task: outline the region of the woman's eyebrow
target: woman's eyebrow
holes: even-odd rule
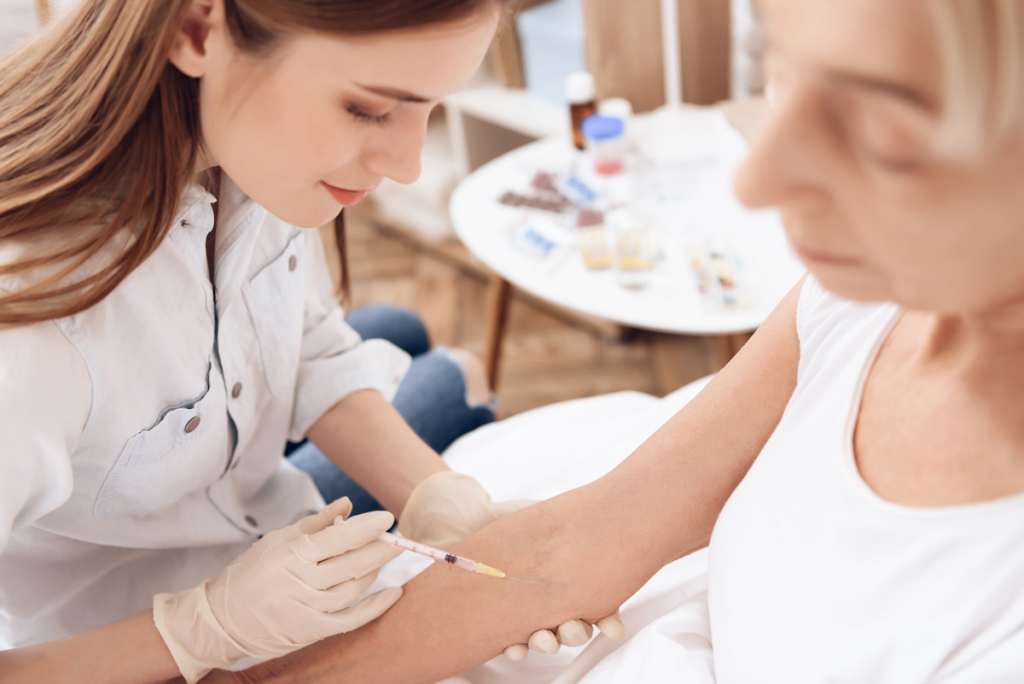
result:
[[[414,94],[403,90],[385,87],[361,85],[357,83],[356,85],[366,91],[382,96],[405,102],[422,103],[428,103],[432,101],[430,98]]]

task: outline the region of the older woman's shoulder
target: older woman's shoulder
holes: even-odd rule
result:
[[[805,279],[798,304],[796,325],[800,346],[800,376],[802,377],[814,358],[825,356],[839,358],[850,358],[875,345],[881,335],[885,332],[900,310],[898,306],[889,302],[873,303],[856,302],[844,298],[826,289],[812,274]]]

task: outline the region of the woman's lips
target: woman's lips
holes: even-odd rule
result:
[[[368,195],[369,190],[349,190],[338,188],[321,181],[322,184],[325,188],[338,203],[346,207],[354,206],[363,200]]]
[[[793,249],[801,260],[805,262],[814,262],[827,265],[846,266],[858,265],[859,260],[849,257],[841,256],[809,249],[793,243],[790,243]]]

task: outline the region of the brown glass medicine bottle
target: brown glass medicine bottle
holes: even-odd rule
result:
[[[581,150],[585,149],[585,140],[582,129],[582,122],[587,118],[597,112],[595,83],[592,75],[588,72],[576,72],[569,75],[566,82],[566,94],[570,106],[573,140],[577,149]]]

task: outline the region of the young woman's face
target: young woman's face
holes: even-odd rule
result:
[[[279,218],[300,227],[315,227],[329,222],[345,207],[357,203],[386,177],[401,183],[415,182],[420,173],[420,159],[429,113],[443,98],[460,88],[477,69],[492,39],[498,20],[497,11],[486,11],[464,21],[392,33],[346,37],[306,34],[291,37],[268,57],[245,56],[234,45],[225,26],[220,0],[205,3],[200,0],[170,58],[183,72],[200,76],[200,116],[207,163],[219,165],[244,192]]]
[[[735,181],[739,198],[751,207],[778,207],[793,247],[823,285],[837,294],[860,301],[894,301],[910,308],[946,313],[981,311],[1024,299],[1024,148],[1019,135],[969,160],[943,158],[933,153],[932,141],[941,124],[942,69],[926,0],[760,0],[769,40],[768,70],[776,92],[774,111]]]

